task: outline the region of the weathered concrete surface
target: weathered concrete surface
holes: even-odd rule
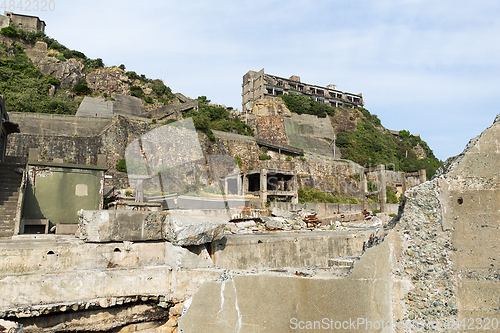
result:
[[[281,277],[265,275],[254,275],[236,276],[229,280],[218,282],[209,282],[203,285],[193,298],[191,306],[185,315],[179,320],[179,326],[184,333],[197,332],[291,332],[304,330],[308,322],[318,321],[316,329],[305,330],[317,332],[335,330],[335,322],[347,322],[344,327],[337,330],[347,332],[391,332],[389,329],[366,329],[366,324],[361,324],[362,320],[381,323],[392,320],[391,305],[391,280],[390,276],[391,260],[391,250],[387,241],[379,246],[369,249],[356,265],[351,275],[344,279],[324,279],[293,277]],[[349,330],[349,321],[355,323]],[[360,319],[360,326],[356,325]]]
[[[398,260],[396,275],[409,286],[406,290],[401,290],[399,308],[403,317],[417,319],[464,322],[476,331],[489,320],[492,329],[491,320],[500,318],[500,273],[499,268],[500,254],[498,242],[500,235],[500,178],[497,167],[500,163],[500,152],[498,143],[500,136],[500,123],[496,122],[475,139],[471,140],[462,154],[447,161],[434,179],[410,190],[406,195],[406,201],[404,213],[397,228],[402,250]]]
[[[363,247],[375,230],[374,229],[356,232],[320,231],[292,232],[284,232],[244,235],[228,235],[221,240],[216,241],[211,244],[212,258],[216,266],[228,269],[241,269],[248,270],[265,268],[300,267],[316,265],[326,267],[329,259],[341,256],[359,256],[363,251]]]
[[[204,244],[220,239],[224,236],[224,225],[228,220],[220,216],[194,215],[179,215],[174,212],[164,213],[156,212],[115,210],[117,211],[104,210],[100,211],[83,210],[79,212],[80,219],[78,236],[88,242],[136,241],[155,240],[166,240],[176,245],[187,246]]]
[[[111,96],[115,99],[114,106],[114,113],[126,116],[142,117],[144,112],[144,108],[141,99],[136,97],[119,94],[114,94]]]
[[[79,107],[77,111],[76,116],[94,117],[108,118],[112,118],[114,114],[113,109],[113,101],[108,101],[104,99],[98,98],[84,97],[84,98]]]
[[[105,127],[111,123],[111,119],[105,118],[94,117],[79,117],[67,115],[21,112],[9,113],[11,120],[19,124],[21,133],[23,134],[40,135],[63,136],[93,137],[94,135],[98,135]],[[10,155],[19,156],[14,154]]]
[[[42,236],[20,236],[13,240],[0,242],[0,317],[10,314],[25,312],[28,317],[32,311],[38,311],[48,308],[58,311],[59,307],[80,304],[100,303],[104,299],[112,299],[135,296],[162,295],[169,299],[188,297],[193,294],[200,284],[219,275],[223,271],[216,269],[205,269],[214,266],[205,248],[199,247],[182,248],[166,242],[130,243],[132,242],[100,244],[84,242],[74,238],[59,236],[46,235]]]

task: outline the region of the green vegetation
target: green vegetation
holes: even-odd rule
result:
[[[115,167],[117,171],[124,172],[128,172],[132,174],[139,175],[150,175],[150,168],[148,164],[142,160],[133,157],[129,157],[128,162],[124,159],[119,160]]]
[[[236,116],[231,116],[228,110],[222,106],[210,105],[203,101],[207,101],[206,96],[201,96],[198,98],[199,102],[199,109],[189,111],[185,114],[184,118],[192,117],[195,128],[204,133],[213,141],[216,140],[211,130],[215,130],[227,132],[234,132],[238,134],[252,136],[253,134],[253,130]]]
[[[387,187],[386,192],[387,203],[394,204],[398,204],[399,202],[398,198],[397,198],[396,194],[394,194],[391,190],[391,188]]]
[[[4,95],[5,99],[6,107],[9,112],[31,112],[65,114],[75,114],[78,107],[79,101],[68,98],[64,89],[59,89],[53,98],[48,96],[49,90],[52,86],[59,86],[59,81],[50,75],[44,75],[29,59],[25,54],[23,48],[17,44],[10,48],[3,44],[0,44],[0,93]]]
[[[259,160],[270,160],[273,158],[269,155],[265,154],[261,155],[259,155]]]
[[[55,57],[63,61],[67,59],[74,58],[82,61],[86,69],[90,69],[103,68],[104,66],[102,59],[90,59],[86,57],[84,53],[75,50],[71,50],[61,44],[56,40],[47,36],[43,32],[39,31],[34,32],[16,28],[12,26],[10,26],[0,29],[0,34],[4,35],[11,38],[16,38],[30,44],[34,45],[38,41],[42,41],[46,43],[49,50],[55,50],[60,53]]]
[[[144,93],[141,87],[139,86],[133,85],[135,86],[130,86],[130,88],[129,88],[131,96],[134,96],[140,98],[144,98]]]
[[[298,187],[298,197],[299,203],[332,203],[353,204],[357,204],[361,203],[361,199],[354,197],[343,197],[330,193],[307,187]]]
[[[379,164],[385,164],[387,169],[392,170],[410,172],[425,168],[429,179],[442,164],[434,155],[432,151],[428,146],[420,137],[411,135],[408,131],[401,131],[399,139],[381,127],[380,121],[375,115],[371,115],[366,109],[359,108],[358,111],[362,114],[364,121],[357,124],[356,130],[338,133],[336,143],[336,145],[340,148],[343,158],[351,160],[365,166],[369,166]],[[420,144],[427,156],[422,159],[418,159],[412,148]]]
[[[334,116],[335,112],[335,108],[320,103],[306,96],[295,94],[285,94],[280,97],[284,102],[289,110],[292,112],[300,114],[310,114],[315,115],[321,118],[325,118],[327,115]]]
[[[237,155],[235,155],[234,160],[236,164],[237,162],[237,164],[241,170],[243,163],[243,162],[241,158]]]
[[[120,159],[116,165],[116,170],[120,172],[127,172],[126,161],[125,159]]]
[[[60,83],[56,78],[44,74],[32,64],[21,46],[17,44],[10,48],[0,43],[0,91],[5,97],[8,110],[12,112],[35,112],[69,114],[75,114],[81,99],[74,100],[68,97],[66,93],[69,89],[59,88]],[[52,38],[39,31],[35,32],[18,29],[12,26],[0,29],[0,34],[33,45],[38,41],[46,42],[49,51],[48,55],[62,61],[73,58],[83,63],[86,72],[105,67],[101,58],[93,59],[87,58],[83,52],[69,49]],[[163,81],[149,79],[143,74],[139,75],[134,72],[127,72],[127,76],[132,80],[138,79],[141,84],[130,87],[131,95],[141,98],[148,104],[154,103],[153,97],[164,104],[169,104],[175,97],[170,88],[164,85]],[[83,78],[71,91],[78,96],[88,96],[94,94]],[[143,86],[150,87],[156,96],[144,96]],[[52,97],[48,96],[50,85],[57,87],[57,93]],[[118,67],[125,70],[125,64]]]
[[[72,90],[76,95],[83,96],[91,95],[92,94],[92,90],[90,87],[89,88],[85,79],[81,79],[80,81]]]

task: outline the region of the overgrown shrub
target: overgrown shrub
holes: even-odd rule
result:
[[[89,88],[85,79],[81,79],[79,83],[72,89],[75,94],[80,96],[84,96],[92,94],[92,90],[90,87]]]
[[[295,94],[286,94],[281,96],[281,98],[284,102],[290,111],[299,114],[310,114],[315,115],[321,118],[325,118],[327,115],[334,116],[335,112],[335,108],[327,106],[326,104],[322,104],[306,96]]]
[[[211,140],[216,140],[211,130],[215,130],[227,132],[234,132],[243,135],[253,135],[253,130],[236,116],[235,117],[231,116],[229,112],[225,107],[210,105],[200,102],[198,110],[192,110],[185,113],[185,118],[192,117],[196,129],[201,131],[208,135]],[[203,100],[199,96],[198,101]],[[201,96],[206,100],[207,100],[205,96]]]
[[[298,197],[299,203],[333,203],[356,204],[361,203],[361,199],[354,197],[343,197],[336,195],[332,193],[324,192],[317,189],[306,187],[298,187]]]
[[[117,171],[122,172],[127,172],[126,161],[125,159],[120,159],[116,165],[115,167]]]
[[[134,96],[139,98],[143,98],[145,95],[141,87],[139,86],[132,86],[128,89],[130,89],[131,96]]]

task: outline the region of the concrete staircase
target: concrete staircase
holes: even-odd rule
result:
[[[0,237],[11,237],[14,233],[14,229],[16,213],[20,188],[22,180],[22,174],[15,171],[20,168],[24,169],[24,165],[20,164],[0,163]]]

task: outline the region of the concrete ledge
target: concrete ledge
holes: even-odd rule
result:
[[[360,256],[363,251],[364,245],[375,231],[373,228],[356,232],[324,231],[291,232],[269,233],[245,235],[228,235],[221,240],[216,241],[211,244],[212,259],[215,265],[226,269],[254,269],[288,267],[320,266],[327,267],[329,259],[341,256]]]

